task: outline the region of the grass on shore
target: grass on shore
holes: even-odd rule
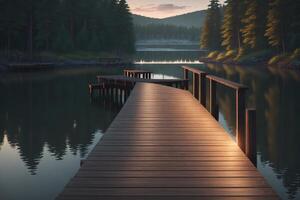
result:
[[[289,67],[300,68],[300,49],[297,49],[291,53],[279,54],[274,53],[272,50],[267,49],[259,51],[253,52],[247,52],[243,49],[239,50],[241,51],[232,50],[226,51],[225,52],[215,51],[209,53],[206,58],[209,61],[225,63],[232,64],[267,64],[271,66]]]

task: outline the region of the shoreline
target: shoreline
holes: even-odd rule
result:
[[[29,72],[35,71],[52,70],[59,69],[76,68],[84,66],[107,66],[111,67],[118,66],[129,66],[133,64],[133,62],[131,61],[120,60],[116,61],[108,61],[82,60],[69,60],[67,61],[63,61],[41,62],[20,62],[0,63],[0,72],[24,72],[28,71]]]
[[[293,70],[300,70],[300,66],[296,66],[288,65],[284,66],[280,64],[276,64],[272,65],[268,64],[268,62],[267,61],[261,62],[243,63],[230,60],[224,61],[216,61],[216,60],[204,57],[203,57],[198,60],[201,62],[210,64],[223,65],[233,65],[237,66],[252,67],[260,67],[262,66],[276,68],[280,69]]]

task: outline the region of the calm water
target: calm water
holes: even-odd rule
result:
[[[52,72],[36,73],[26,73],[0,74],[0,89],[1,93],[0,104],[0,199],[6,200],[23,199],[37,200],[46,199],[54,199],[68,181],[75,173],[79,169],[80,161],[85,158],[93,147],[99,140],[120,108],[113,105],[108,104],[104,106],[100,103],[91,103],[89,97],[87,86],[88,82],[95,79],[96,74],[103,74],[107,73],[106,69],[77,69]],[[122,69],[118,68],[110,71],[112,73],[120,73]]]
[[[99,74],[122,74],[122,68],[87,68],[38,73],[26,73],[0,74],[0,199],[30,199],[34,200],[43,199],[53,199],[76,172],[79,167],[80,160],[84,159],[99,140],[119,110],[118,106],[112,104],[99,102],[91,103],[87,89],[88,82],[95,80],[95,76]],[[249,107],[257,107],[258,122],[258,168],[277,192],[284,199],[300,199],[300,181],[300,127],[299,122],[300,104],[300,76],[299,72],[263,68],[205,65],[198,64],[192,65],[213,74],[244,83],[250,87],[248,102]],[[147,62],[142,65],[136,65],[137,68],[147,69],[155,72],[157,77],[182,77],[181,63],[186,62],[194,63],[202,52],[198,51],[195,46],[185,46],[180,48],[167,46],[163,47],[159,46],[141,47],[142,51],[138,52],[136,60]],[[218,95],[221,114],[220,122],[233,137],[234,131],[234,93],[228,89],[220,88]],[[175,61],[173,65],[169,63]]]

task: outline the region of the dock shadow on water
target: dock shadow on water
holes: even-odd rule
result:
[[[26,73],[2,74],[0,80],[0,89],[1,93],[0,104],[0,195],[0,199],[54,199],[64,186],[80,167],[80,160],[84,159],[100,139],[121,107],[110,103],[109,101],[93,102],[90,101],[87,84],[97,75],[107,73],[116,73],[123,70],[117,68],[109,70],[100,68],[94,69],[80,69],[41,73]]]

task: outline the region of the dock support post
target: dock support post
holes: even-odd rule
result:
[[[90,83],[89,85],[89,91],[90,97],[93,97],[93,87]]]
[[[199,87],[200,83],[200,75],[195,73],[193,73],[193,94],[196,99],[200,100],[199,94],[200,94],[199,88],[201,87]]]
[[[206,73],[201,73],[200,76],[200,89],[201,87],[200,92],[200,101],[203,106],[206,107]]]
[[[236,142],[243,152],[245,152],[245,139],[246,141],[245,134],[245,121],[246,123],[245,116],[246,118],[245,110],[246,112],[245,100],[246,90],[244,89],[237,89],[236,92]]]
[[[254,109],[247,109],[246,114],[246,153],[247,157],[251,160],[254,165],[257,166],[257,162],[256,137],[256,110]]]
[[[187,69],[183,69],[183,73],[184,71],[183,76],[185,77],[182,77],[186,80],[190,79],[189,78],[189,71]],[[186,90],[189,90],[189,83],[187,83],[185,87]]]
[[[216,82],[214,80],[210,79],[210,112],[215,119],[218,120],[219,111],[217,103],[216,95],[216,91],[217,87]]]

